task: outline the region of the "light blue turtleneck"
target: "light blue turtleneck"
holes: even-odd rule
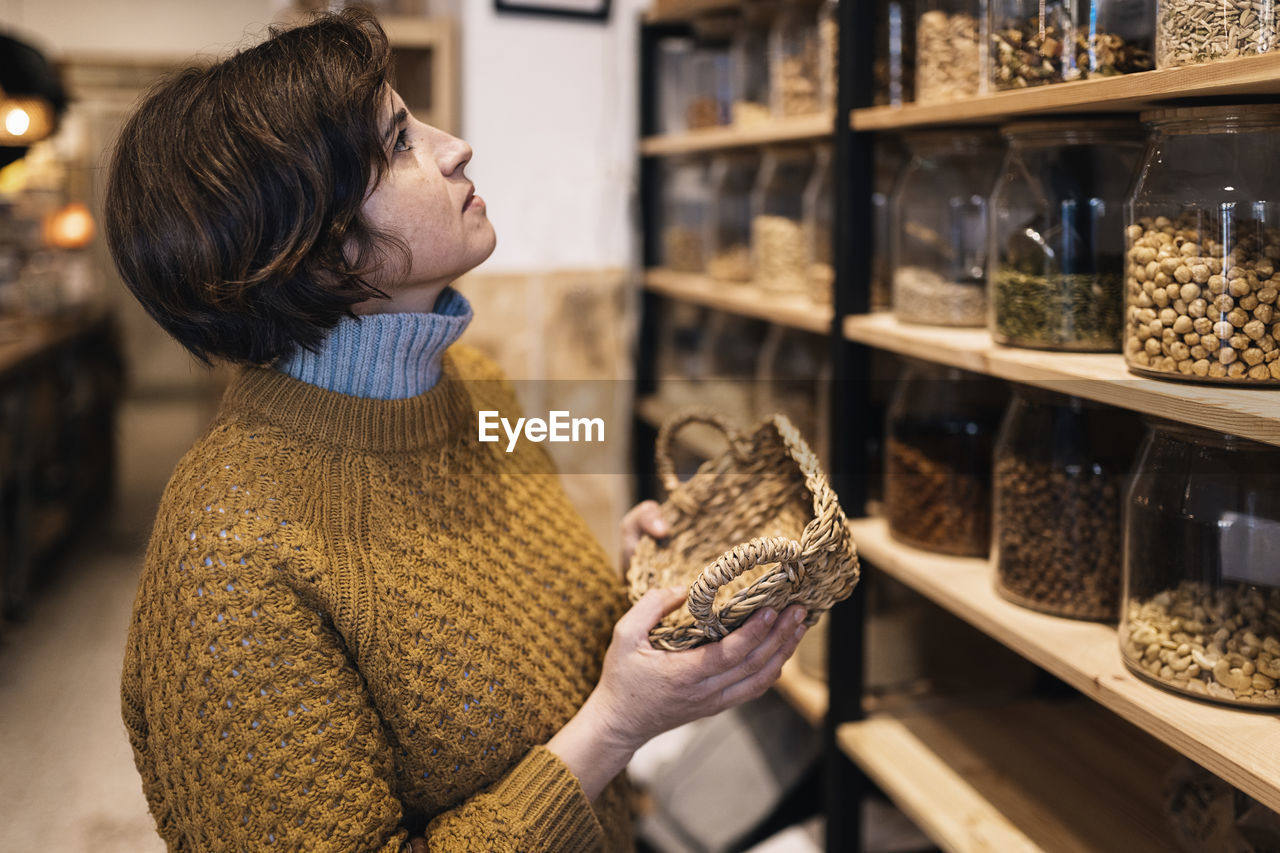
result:
[[[365,315],[340,320],[316,353],[303,350],[276,365],[276,369],[301,381],[332,391],[352,396],[383,400],[404,399],[424,393],[440,380],[443,354],[461,335],[473,318],[472,306],[459,292],[450,287],[441,293],[431,313],[397,313]]]

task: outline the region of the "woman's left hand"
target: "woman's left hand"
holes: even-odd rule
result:
[[[637,545],[642,535],[647,534],[655,538],[662,538],[670,533],[670,525],[662,516],[660,506],[656,501],[646,500],[636,505],[624,515],[620,524],[622,545],[621,572],[624,578]]]

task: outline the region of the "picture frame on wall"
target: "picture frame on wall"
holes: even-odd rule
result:
[[[495,0],[495,10],[499,13],[523,14],[605,22],[609,17],[611,0]]]

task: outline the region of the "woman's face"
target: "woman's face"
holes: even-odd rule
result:
[[[370,300],[352,308],[357,313],[430,311],[441,290],[455,279],[490,256],[496,244],[495,231],[487,218],[485,204],[463,172],[473,153],[469,144],[410,116],[399,94],[390,88],[382,120],[390,167],[363,205],[364,216],[373,227],[399,237],[410,249],[411,263],[407,270],[388,263],[388,272],[373,281],[392,298]]]

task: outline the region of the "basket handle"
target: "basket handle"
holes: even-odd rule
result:
[[[723,624],[719,613],[713,611],[716,595],[719,588],[755,566],[771,563],[780,563],[785,571],[785,580],[793,585],[803,578],[804,568],[798,559],[802,546],[794,540],[780,537],[760,537],[738,545],[704,568],[689,589],[687,606],[699,626],[711,640],[718,640],[727,635],[728,631]],[[770,588],[759,590],[762,595],[772,592]]]
[[[740,435],[732,423],[714,411],[703,409],[692,409],[677,413],[666,420],[659,429],[655,444],[655,457],[657,473],[664,488],[669,496],[680,486],[671,457],[671,446],[677,432],[692,423],[703,423],[716,428],[724,435],[732,452],[741,460],[745,461],[748,457]]]

